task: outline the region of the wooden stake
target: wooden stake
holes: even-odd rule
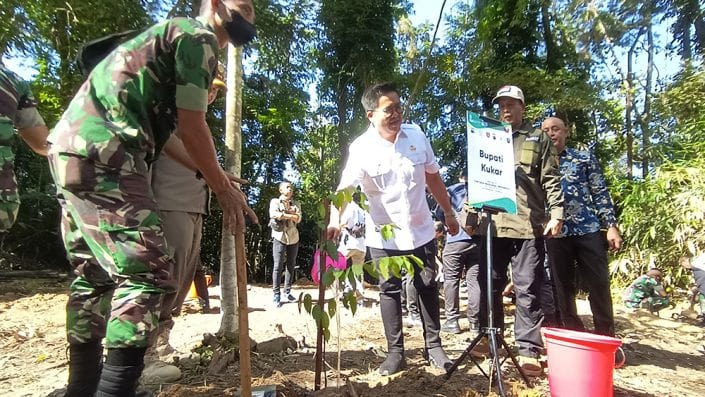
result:
[[[315,353],[315,369],[314,390],[321,390],[321,377],[323,358],[323,340],[324,338],[322,326],[322,322],[320,320],[317,324],[316,355]],[[325,286],[323,280],[323,274],[326,269],[326,253],[323,245],[321,245],[319,259],[319,283],[318,290],[319,294],[318,299],[318,306],[322,308],[324,307],[325,299]],[[320,234],[319,241],[323,244],[327,238],[327,226],[329,222],[330,214],[330,200],[325,199],[323,204],[324,208],[324,225],[325,225]]]
[[[241,388],[240,397],[252,397],[251,384],[251,363],[248,312],[247,287],[247,264],[245,252],[245,228],[243,224],[235,234],[236,258],[236,270],[238,309],[239,349],[240,381]]]

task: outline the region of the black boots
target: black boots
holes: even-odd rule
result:
[[[120,349],[109,349],[99,382],[96,397],[135,397],[137,385],[144,366],[144,356],[146,348],[122,348]]]
[[[66,389],[65,397],[79,397],[92,396],[96,391],[101,374],[102,362],[102,354],[103,348],[99,341],[90,341],[89,343],[79,344],[73,344],[69,346],[69,378],[68,385]]]

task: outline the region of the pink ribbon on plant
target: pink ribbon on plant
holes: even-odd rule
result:
[[[332,267],[339,270],[344,270],[347,266],[347,262],[345,256],[338,251],[338,256],[337,261],[334,261],[326,251],[325,256],[326,259],[325,264],[326,264],[325,271]],[[314,282],[317,284],[320,282],[319,277],[319,266],[320,250],[317,249],[314,253],[313,260],[313,264],[311,270],[311,276]]]

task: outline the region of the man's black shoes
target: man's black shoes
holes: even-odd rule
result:
[[[439,347],[424,349],[424,357],[430,365],[443,370],[447,372],[449,368],[453,365],[453,361],[449,359],[443,349],[439,345]]]
[[[398,372],[406,368],[406,363],[404,358],[403,353],[397,352],[389,352],[385,361],[381,365],[379,369],[379,374],[383,376],[388,376]]]

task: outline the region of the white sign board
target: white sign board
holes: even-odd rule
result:
[[[467,112],[468,150],[468,206],[478,209],[483,208],[513,214],[517,214],[514,157],[511,125],[482,116],[472,112]]]

